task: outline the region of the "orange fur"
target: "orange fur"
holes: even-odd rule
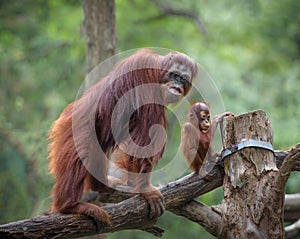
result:
[[[79,99],[68,106],[54,123],[49,134],[50,145],[49,150],[50,164],[49,162],[50,172],[54,174],[56,180],[52,190],[52,199],[51,212],[74,213],[85,214],[99,221],[109,221],[109,215],[99,207],[91,204],[79,202],[84,190],[92,190],[101,192],[107,189],[107,175],[106,158],[109,153],[117,149],[118,144],[126,140],[123,136],[127,125],[123,125],[124,119],[129,113],[129,109],[131,105],[137,104],[136,99],[130,97],[115,120],[120,128],[116,140],[112,134],[111,123],[113,111],[120,97],[133,88],[141,85],[153,83],[164,84],[165,76],[174,63],[184,65],[190,69],[195,78],[197,65],[186,56],[180,53],[170,53],[165,56],[161,56],[149,50],[142,50],[122,61],[105,77],[93,86]],[[152,125],[160,124],[165,128],[167,123],[164,105],[151,103],[140,107],[133,113],[129,123],[129,133],[135,143],[141,146],[146,146],[150,143],[149,130]],[[143,158],[123,156],[119,163],[124,168],[135,173],[150,173],[157,161],[161,158],[164,148],[153,157]],[[150,178],[133,180],[137,191],[142,188],[153,188],[150,182]],[[160,198],[162,194],[156,191],[145,196],[151,206],[157,202],[154,198]],[[145,97],[152,99],[163,98],[162,92],[150,90]],[[84,163],[95,170],[96,175],[89,172]],[[185,88],[184,95],[188,92],[191,86],[191,81]],[[80,132],[74,135],[74,128]],[[155,143],[160,144],[159,140]]]
[[[209,107],[207,102],[203,101],[194,103],[190,107],[188,121],[184,126],[181,137],[181,145],[180,147],[186,161],[189,166],[194,172],[198,173],[203,163],[206,158],[211,159],[213,154],[213,150],[210,144],[215,133],[217,126],[221,119],[227,116],[233,116],[234,114],[230,112],[226,112],[215,116],[210,124],[209,120],[209,128],[205,130],[203,124],[206,119],[201,119],[201,113],[205,112],[204,113],[210,117]]]
[[[181,149],[183,153],[185,159],[190,168],[194,171],[198,173],[206,157],[207,156],[211,156],[212,152],[210,148],[210,144],[212,139],[212,135],[214,134],[212,127],[210,126],[208,130],[203,131],[201,128],[201,122],[202,120],[200,116],[200,112],[204,111],[209,115],[209,108],[207,102],[196,102],[191,105],[189,113],[189,122],[185,124],[183,129],[181,141]]]

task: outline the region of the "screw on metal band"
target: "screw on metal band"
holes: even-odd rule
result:
[[[245,148],[252,147],[262,148],[268,150],[272,151],[274,154],[274,150],[272,144],[270,144],[270,143],[258,140],[245,140],[233,146],[222,150],[221,156],[222,158],[223,159],[228,156],[232,154]]]

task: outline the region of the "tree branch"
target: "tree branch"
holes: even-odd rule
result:
[[[209,181],[200,177],[193,173],[173,182],[171,182],[166,185],[159,187],[164,197],[166,205],[166,209],[178,215],[183,216],[201,225],[213,235],[218,235],[220,228],[220,224],[218,223],[220,216],[219,212],[213,207],[212,208],[195,201],[193,199],[214,189],[222,185],[224,174],[224,169],[221,164],[217,164],[210,173],[214,181]],[[97,234],[96,227],[94,221],[82,215],[52,214],[54,215],[45,215],[32,218],[3,225],[0,225],[0,238],[72,238]],[[115,204],[104,207],[111,216],[111,222],[107,225],[102,225],[100,229],[100,233],[106,233],[118,231],[126,229],[140,229],[158,236],[162,235],[163,230],[154,226],[155,221],[149,221],[148,216],[148,205],[142,197],[133,195],[128,193],[110,189],[108,192],[99,194],[97,193],[90,194],[86,201],[90,201],[96,198],[103,202],[115,202]],[[276,163],[279,167],[289,152],[281,151],[275,151]],[[294,170],[299,170],[299,163],[294,165]]]
[[[285,195],[284,214],[284,220],[287,221],[294,221],[299,219],[300,217],[300,193],[296,193],[298,194],[289,194]]]
[[[294,238],[298,235],[300,234],[300,218],[299,220],[292,224],[286,227],[285,228],[285,237],[286,239],[290,239]]]
[[[120,186],[119,185],[118,190],[110,189],[107,191],[100,194],[96,192],[92,192],[87,195],[84,200],[86,202],[91,202],[97,199],[99,201],[105,203],[117,203],[132,197],[132,194],[128,192],[128,187],[124,186]],[[211,191],[218,187],[222,185],[222,181],[224,176],[224,171],[223,162],[219,162],[219,164],[212,169],[212,172],[214,180],[210,186],[210,190],[206,192]],[[285,151],[275,150],[275,161],[278,168],[281,168],[281,166],[284,160],[290,152],[291,151]],[[293,171],[300,171],[300,160],[299,160],[294,163]],[[169,187],[173,183],[177,184],[176,183],[181,180],[180,178],[179,180],[170,183],[166,186],[159,187],[160,191],[162,188]],[[183,178],[182,179],[182,180],[186,180],[189,177],[194,177],[197,175],[191,174]],[[204,194],[204,191],[203,193],[200,194]]]
[[[294,147],[293,147],[286,157],[285,157],[279,171],[282,178],[286,181],[288,178],[290,174],[298,164],[300,157],[300,144],[298,144]]]
[[[152,1],[156,6],[156,7],[160,9],[161,13],[161,14],[158,15],[149,19],[146,21],[159,19],[163,18],[167,16],[177,16],[187,18],[192,20],[195,24],[199,30],[203,35],[206,35],[207,33],[208,32],[206,27],[202,20],[200,19],[197,12],[190,10],[185,10],[172,8],[172,7],[162,1],[160,1],[154,0],[156,1]]]
[[[203,204],[197,201],[193,200],[192,201],[186,204],[182,205],[178,207],[173,207],[169,208],[169,211],[179,216],[182,216],[192,221],[197,223],[202,226],[210,233],[215,236],[219,235],[221,230],[222,230],[221,215],[212,207]]]
[[[97,234],[96,226],[93,220],[81,215],[73,215],[56,214],[52,215],[46,215],[20,221],[14,222],[0,226],[0,238],[72,238],[80,236],[85,236]],[[141,196],[135,196],[119,203],[103,207],[110,214],[110,223],[101,225],[99,229],[101,233],[106,233],[129,229],[143,229],[149,232],[152,232],[158,228],[152,227],[156,222],[148,220],[148,204]],[[176,181],[170,183],[160,188],[165,200],[166,209],[172,208],[185,203],[221,185],[222,183],[222,176],[218,177],[219,171],[218,167],[215,167],[212,173],[215,175],[217,180],[212,182],[199,178],[199,176],[195,174],[191,174]]]

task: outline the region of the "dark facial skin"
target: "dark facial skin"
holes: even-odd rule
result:
[[[187,94],[191,87],[191,83],[192,79],[191,77],[192,73],[191,74],[191,69],[187,67],[184,65],[177,63],[175,63],[164,77],[164,81],[163,88],[165,99],[166,104],[175,103],[176,103],[181,100],[181,98]]]

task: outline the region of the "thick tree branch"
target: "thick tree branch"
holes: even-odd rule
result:
[[[96,234],[96,226],[94,221],[83,216],[56,214],[54,215],[46,215],[7,224],[0,226],[0,238],[71,238]],[[143,229],[150,232],[153,231],[153,227],[156,221],[149,221],[148,216],[148,205],[144,199],[139,196],[135,196],[119,203],[103,207],[110,215],[111,222],[106,225],[104,224],[99,228],[101,233],[106,233],[118,231],[126,229]],[[222,183],[222,177],[218,177],[219,169],[214,169],[212,173],[217,177],[217,180],[212,182],[199,178],[197,174],[192,174],[178,180],[170,183],[160,188],[161,191],[165,199],[166,209],[172,208],[185,203],[221,185]],[[150,230],[146,228],[152,227]]]
[[[296,238],[296,236],[300,234],[300,218],[299,220],[292,224],[286,227],[285,228],[285,239],[289,239]]]
[[[210,174],[215,181],[209,181],[200,177],[195,174],[191,174],[184,177],[159,188],[164,196],[166,205],[166,209],[174,213],[185,217],[202,225],[208,231],[214,235],[216,235],[220,229],[220,224],[213,221],[218,222],[220,216],[216,210],[195,201],[193,199],[222,185],[224,174],[224,170],[222,165],[216,165]],[[54,215],[46,215],[2,225],[0,225],[0,238],[72,238],[97,234],[94,221],[84,216],[78,215],[72,215],[56,214]],[[101,233],[106,233],[118,231],[126,229],[141,229],[157,236],[161,236],[163,231],[160,228],[154,227],[155,221],[149,221],[148,216],[148,204],[139,196],[132,197],[132,194],[111,189],[109,192],[99,194],[95,193],[89,195],[88,201],[98,197],[97,200],[104,202],[120,202],[120,203],[104,207],[108,211],[111,216],[111,221],[109,225],[103,225],[100,229]],[[289,152],[281,151],[275,151],[276,163],[279,167]],[[298,162],[294,166],[293,170],[299,170]]]
[[[217,237],[221,235],[222,229],[222,223],[220,223],[221,217],[222,212],[220,211],[218,206],[209,207],[200,203],[195,201],[188,202],[189,203],[172,208],[169,208],[170,211],[177,215],[182,216],[199,224],[205,228],[208,232]],[[289,220],[295,220],[300,218],[300,194],[295,194],[293,195],[286,195],[284,208],[285,210],[285,215],[284,219],[288,221]],[[275,151],[275,161],[278,168],[281,168],[282,164],[286,158],[291,157],[288,155],[295,154],[293,149],[290,151]],[[299,166],[300,162],[299,157],[298,159],[294,159],[293,164],[292,171],[299,171]],[[292,230],[287,233],[290,235],[294,235],[299,232],[299,228],[298,224],[292,226]],[[219,169],[224,170],[220,166]],[[220,172],[221,175],[225,172]]]
[[[121,186],[117,188],[120,190],[118,190],[110,189],[109,191],[99,194],[96,192],[92,192],[87,195],[84,200],[84,201],[89,202],[96,200],[100,201],[104,203],[117,203],[132,197],[132,193],[128,193],[128,188]],[[220,162],[220,164],[214,167],[212,171],[214,180],[209,188],[210,188],[209,192],[210,191],[222,185],[222,182],[224,174],[224,170],[222,162]],[[278,168],[280,168],[284,160],[290,152],[291,151],[284,151],[276,150],[275,153],[275,161]],[[300,171],[300,160],[298,160],[295,164],[293,168],[293,171]],[[188,176],[185,177],[194,177],[197,175],[192,174]],[[161,189],[167,187],[165,186],[163,186],[158,189]],[[171,182],[167,186],[168,187],[172,184]],[[175,181],[174,183],[178,182],[179,180]]]
[[[277,188],[281,184],[276,182],[278,176],[286,180],[291,170],[299,170],[300,147],[299,145],[288,152],[275,152],[276,165],[274,164],[273,155],[270,151],[263,151],[263,149],[243,149],[243,154],[234,154],[230,156],[239,159],[240,165],[233,161],[231,165],[228,156],[225,160],[229,172],[234,173],[229,167],[236,170],[250,168],[242,174],[233,175],[227,173],[224,182],[224,200],[220,205],[212,207],[207,206],[193,200],[193,199],[222,185],[225,172],[221,161],[209,172],[209,180],[202,178],[198,175],[193,173],[159,188],[164,198],[166,209],[178,215],[183,216],[202,225],[210,233],[220,238],[229,236],[232,232],[230,226],[234,228],[241,225],[240,221],[244,218],[242,230],[234,231],[243,234],[255,235],[260,239],[263,234],[264,226],[271,228],[264,233],[278,233],[283,234],[283,226],[276,228],[282,221],[283,215],[284,187]],[[163,230],[154,226],[157,221],[148,219],[149,207],[146,201],[140,196],[122,192],[111,189],[108,193],[99,194],[98,199],[104,202],[120,202],[103,207],[111,215],[109,224],[96,225],[94,221],[82,215],[68,215],[58,214],[41,216],[0,226],[0,238],[71,238],[96,234],[113,232],[128,229],[137,229],[146,231],[158,236],[162,236]],[[265,133],[266,126],[270,126],[270,122],[265,118],[264,112],[257,111],[236,117],[233,122],[228,121],[228,129],[222,132],[226,142],[225,147],[241,142],[246,136],[251,139],[259,137],[268,142],[272,142],[272,131],[268,128]],[[236,183],[238,188],[231,185],[238,179],[244,184]],[[229,176],[238,176],[233,181]],[[269,199],[268,204],[263,203],[265,199]],[[240,127],[230,127],[234,123]],[[273,223],[268,222],[272,215]],[[250,195],[251,190],[257,192]],[[251,127],[244,125],[249,122]],[[240,209],[236,208],[238,201]],[[258,221],[260,217],[265,221]],[[279,209],[274,213],[275,207]],[[231,138],[235,139],[232,143]],[[236,131],[241,133],[237,135]],[[249,180],[247,184],[245,179]],[[248,129],[251,133],[249,136]],[[258,223],[262,222],[263,226]],[[244,210],[247,214],[243,214]]]
[[[287,180],[290,174],[298,164],[300,157],[300,144],[297,144],[296,146],[292,148],[292,149],[289,153],[285,158],[280,168],[280,173],[281,177]]]
[[[284,220],[287,221],[294,221],[299,219],[300,217],[300,193],[295,194],[285,195],[284,214]]]
[[[170,211],[176,215],[185,217],[190,220],[197,223],[202,226],[210,233],[215,236],[219,235],[222,229],[221,216],[218,212],[214,210],[214,207],[211,207],[203,204],[197,201],[194,200],[186,204],[176,207],[169,208]]]

